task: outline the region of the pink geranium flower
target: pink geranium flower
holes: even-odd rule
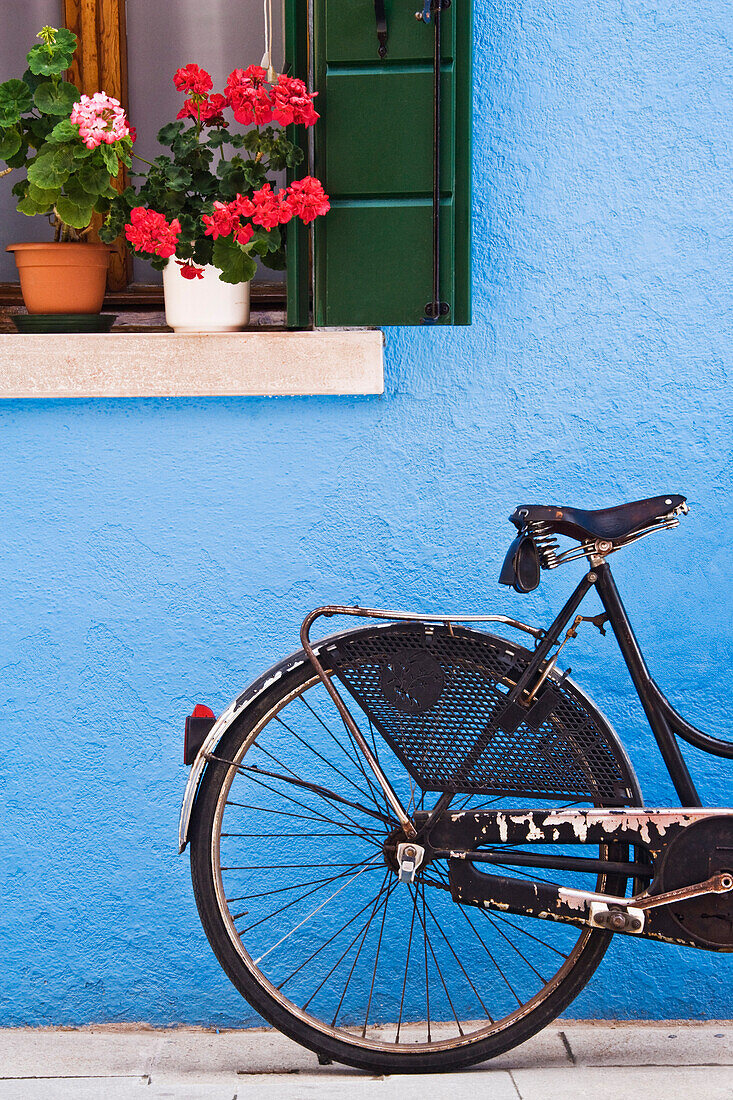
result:
[[[102,143],[111,144],[131,134],[125,113],[118,100],[108,96],[103,92],[99,92],[92,96],[82,95],[80,101],[75,104],[70,115],[70,122],[79,125],[80,137],[88,149],[98,148]]]

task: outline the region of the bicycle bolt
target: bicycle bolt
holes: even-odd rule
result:
[[[616,931],[622,931],[626,926],[626,916],[622,913],[615,913],[609,915],[609,926]]]

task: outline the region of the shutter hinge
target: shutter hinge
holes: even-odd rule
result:
[[[379,45],[378,48],[380,59],[385,59],[387,52],[388,29],[387,24],[384,0],[374,0],[375,15],[376,21],[376,32]]]

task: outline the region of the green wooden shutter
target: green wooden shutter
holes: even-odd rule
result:
[[[379,57],[374,0],[312,0],[312,61],[321,122],[316,126],[313,171],[323,182],[333,204],[329,215],[316,221],[313,234],[313,319],[317,326],[419,325],[433,296],[433,26],[415,18],[423,0],[384,0],[389,35],[385,60]],[[441,298],[451,306],[444,323],[470,323],[470,191],[471,77],[471,0],[454,0],[442,13],[441,134]],[[290,323],[303,323],[303,280],[308,278],[310,265],[303,259],[303,240],[296,232],[290,276]],[[295,27],[306,5],[300,0],[290,0],[289,25],[293,70],[304,76],[303,30]]]

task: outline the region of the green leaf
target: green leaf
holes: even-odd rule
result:
[[[213,249],[213,263],[221,272],[220,277],[221,281],[232,284],[248,282],[252,279],[256,271],[256,261],[247,253],[231,238],[220,237],[215,243]]]
[[[27,84],[33,94],[39,85],[39,84],[43,82],[43,77],[33,74],[28,68],[24,73],[22,77],[23,82]]]
[[[0,137],[0,160],[6,161],[16,155],[20,149],[22,144],[22,140],[19,131],[11,129],[2,133]]]
[[[15,155],[7,159],[6,164],[11,168],[22,168],[26,166],[29,146],[27,142],[23,138],[21,147]]]
[[[72,123],[66,118],[55,124],[46,140],[51,143],[60,143],[77,140],[79,139],[79,128],[78,124]],[[84,145],[85,153],[89,152]]]
[[[28,179],[42,189],[48,189],[61,186],[68,177],[73,166],[73,155],[68,146],[52,146],[38,155],[28,168]]]
[[[80,101],[81,95],[76,86],[68,82],[61,82],[56,84],[48,80],[38,86],[34,95],[34,102],[37,109],[42,113],[57,116],[68,117],[76,103]]]
[[[0,84],[0,126],[8,126],[13,125],[19,121],[22,115],[30,109],[33,101],[30,89],[22,80],[12,79]]]
[[[128,220],[131,207],[130,203],[124,200],[124,196],[119,196],[112,204],[103,224],[99,231],[100,240],[104,243],[112,243],[123,231],[125,225]]]
[[[60,193],[59,189],[43,189],[29,181],[28,192],[28,196],[36,205],[41,206],[46,210],[53,207]]]
[[[43,43],[34,46],[27,55],[28,66],[31,72],[36,75],[51,76],[59,75],[69,68],[76,48],[77,36],[65,28],[60,28],[52,45]]]
[[[76,34],[67,28],[59,28],[56,33],[54,44],[55,48],[69,50],[73,53],[76,49],[78,42]]]
[[[255,227],[253,235],[250,241],[250,250],[263,257],[269,253],[277,251],[280,247],[281,243],[281,235],[279,227],[268,230],[263,227]]]
[[[116,176],[119,171],[119,160],[116,152],[112,146],[104,143],[98,147],[110,176]]]
[[[69,198],[65,196],[61,196],[56,203],[56,210],[62,221],[76,229],[85,229],[91,220],[93,209],[93,204],[91,201],[86,205],[79,205],[75,203]]]
[[[228,142],[229,135],[224,129],[212,129],[209,134],[207,143],[210,148],[218,148]]]
[[[168,146],[172,145],[174,141],[183,128],[184,124],[182,120],[178,120],[167,124],[160,129],[157,136],[158,143],[162,145]]]
[[[196,240],[193,250],[193,259],[196,264],[201,265],[208,265],[212,264],[214,243],[210,237],[203,237]]]
[[[209,160],[213,152],[206,146],[200,145],[196,133],[195,129],[188,129],[179,134],[172,143],[172,148],[175,158],[179,161],[193,156],[195,160],[201,158],[204,154]]]
[[[105,164],[96,164],[92,162],[86,162],[77,173],[76,177],[80,185],[88,194],[93,196],[100,195],[109,190],[110,184],[110,174]]]
[[[166,180],[170,189],[176,191],[185,191],[190,187],[192,179],[191,173],[175,164],[169,167],[166,171]]]
[[[17,202],[17,210],[21,213],[27,216],[34,216],[46,213],[47,209],[44,205],[36,203],[29,195]]]
[[[48,138],[54,127],[55,123],[53,116],[42,116],[38,117],[31,117],[27,122],[28,127],[31,137],[31,141],[35,148],[40,150]]]
[[[286,251],[284,247],[274,252],[269,254],[261,260],[263,265],[269,269],[278,271],[286,269]]]

